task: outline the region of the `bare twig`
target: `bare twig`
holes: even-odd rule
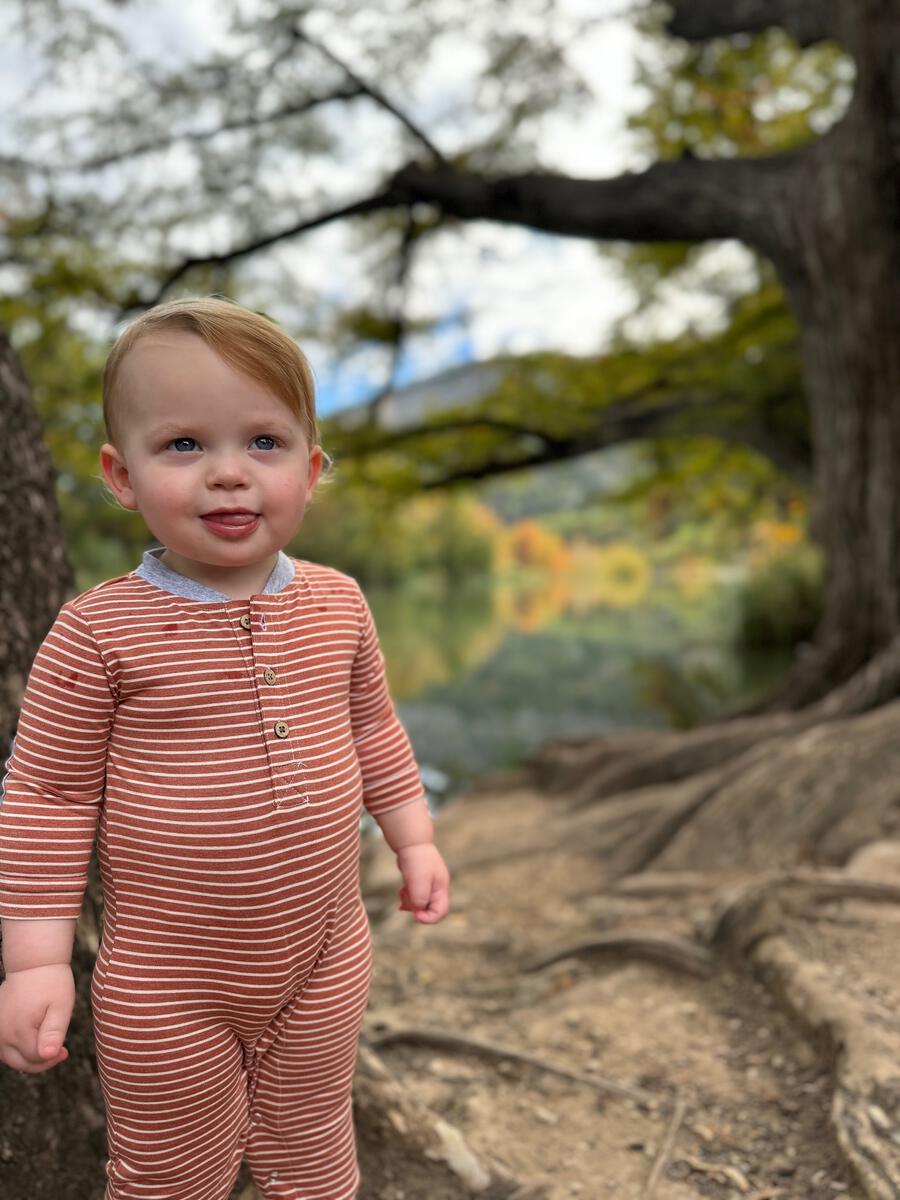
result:
[[[719,1182],[730,1182],[742,1193],[746,1194],[750,1190],[750,1185],[745,1175],[737,1168],[727,1164],[707,1162],[694,1156],[685,1154],[680,1157],[693,1171],[719,1177]]]
[[[302,101],[268,113],[255,114],[225,122],[214,127],[200,130],[174,131],[163,137],[157,137],[119,151],[103,154],[77,162],[63,162],[53,167],[44,167],[51,175],[96,170],[126,159],[130,159],[167,148],[179,142],[200,142],[209,140],[223,133],[257,127],[291,117],[302,116],[316,108],[333,101],[353,99],[363,94],[359,87],[348,87],[317,97],[309,97]]]
[[[336,209],[327,210],[301,222],[243,244],[220,254],[186,258],[161,281],[155,294],[135,307],[148,308],[160,302],[168,289],[193,267],[204,265],[219,265],[232,262],[282,240],[320,227],[333,221],[382,209],[404,203],[403,199],[389,189]]]
[[[649,1176],[643,1190],[641,1200],[653,1200],[658,1184],[667,1165],[670,1160],[676,1137],[683,1121],[687,1110],[687,1105],[680,1093],[676,1098],[674,1110]]]
[[[401,122],[404,126],[429,152],[436,161],[445,166],[449,166],[447,160],[424,131],[417,126],[406,114],[395,105],[375,86],[366,82],[345,62],[319,40],[313,38],[298,26],[292,31],[294,39],[317,49],[324,56],[346,74],[350,81],[377,104]]]

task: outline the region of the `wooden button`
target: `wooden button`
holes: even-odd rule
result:
[[[240,617],[239,624],[246,630],[251,630],[251,618],[249,614],[245,613]]]
[[[276,682],[276,673],[273,668],[267,667],[264,672],[264,679],[267,684],[272,685]]]
[[[274,726],[274,733],[280,738],[286,738],[289,734],[289,726],[283,721],[277,721]]]

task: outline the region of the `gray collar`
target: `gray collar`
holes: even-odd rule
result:
[[[181,575],[159,560],[166,549],[162,546],[144,551],[142,563],[132,572],[165,591],[188,599],[209,602],[231,601],[235,598]],[[282,591],[295,577],[295,566],[293,560],[280,550],[276,564],[261,591],[266,594]]]

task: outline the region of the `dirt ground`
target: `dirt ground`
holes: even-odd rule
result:
[[[662,965],[593,953],[573,955],[537,971],[529,968],[552,953],[618,928],[694,936],[709,922],[705,893],[633,897],[603,886],[602,866],[592,854],[556,846],[562,823],[559,801],[523,786],[481,791],[447,808],[438,819],[438,838],[453,873],[452,914],[438,927],[423,928],[392,907],[392,856],[382,846],[369,870],[367,891],[376,943],[376,975],[364,1034],[375,1043],[386,1030],[438,1031],[494,1043],[580,1075],[583,1081],[562,1077],[551,1070],[411,1035],[378,1046],[389,1067],[461,1133],[476,1156],[495,1173],[517,1182],[516,1196],[559,1200],[616,1197],[663,1200],[771,1200],[863,1200],[864,1194],[845,1165],[828,1123],[832,1092],[831,1057],[825,1046],[814,1044],[749,971],[725,960],[704,977]],[[399,1181],[374,1191],[379,1200],[420,1200]],[[604,1081],[644,1090],[651,1098],[639,1101],[605,1091]]]
[[[549,1200],[643,1195],[679,1095],[687,1106],[654,1193],[661,1200],[753,1198],[863,1198],[843,1164],[828,1128],[830,1086],[828,1057],[814,1047],[755,980],[722,965],[704,979],[668,967],[580,954],[534,972],[527,968],[558,949],[623,926],[692,936],[708,916],[701,897],[625,899],[601,891],[601,866],[591,855],[553,849],[558,803],[524,787],[507,792],[484,792],[446,810],[438,822],[440,844],[455,871],[451,915],[435,929],[409,925],[407,913],[389,912],[376,921],[376,975],[366,1029],[424,1027],[489,1040],[598,1080],[598,1086],[561,1078],[547,1070],[413,1042],[385,1045],[381,1052],[395,1071],[414,1080],[433,1108],[458,1127],[475,1152]],[[640,1088],[659,1099],[653,1107],[604,1092],[600,1079]],[[402,1186],[384,1193],[384,1200],[401,1200]],[[488,855],[523,851],[491,863]]]

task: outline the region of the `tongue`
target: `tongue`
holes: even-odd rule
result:
[[[242,526],[251,523],[256,519],[256,515],[251,513],[230,514],[220,513],[218,514],[210,514],[205,518],[220,524],[238,526]]]

